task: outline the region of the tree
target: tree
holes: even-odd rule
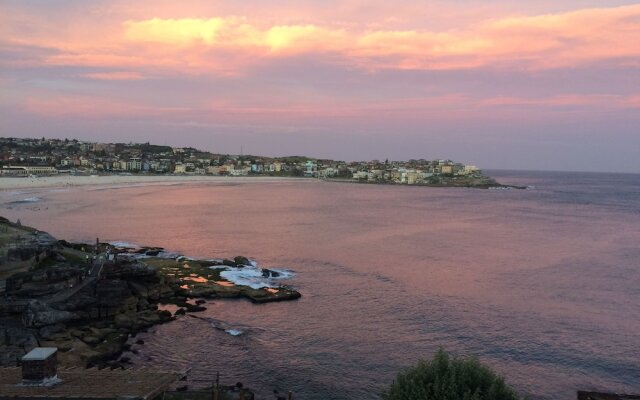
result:
[[[417,365],[399,373],[395,381],[382,395],[384,400],[518,400],[519,398],[515,391],[506,385],[503,379],[489,368],[482,365],[476,358],[466,359],[451,358],[441,348],[431,361],[419,361]]]

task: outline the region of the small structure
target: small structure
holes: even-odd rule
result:
[[[0,368],[0,400],[59,400],[74,399],[97,400],[120,400],[125,398],[129,400],[151,400],[161,395],[175,382],[184,377],[186,373],[167,372],[149,369],[128,369],[128,370],[57,368],[57,348],[36,348],[22,358],[22,368]]]
[[[21,385],[28,386],[52,386],[60,382],[57,376],[57,348],[51,347],[39,347],[33,349],[22,358],[22,380]]]

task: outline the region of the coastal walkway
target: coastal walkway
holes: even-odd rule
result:
[[[54,304],[64,302],[85,288],[99,279],[106,263],[107,257],[101,254],[93,261],[86,278],[79,283],[75,285],[50,296],[45,297],[38,299],[46,304]],[[0,300],[0,314],[16,312],[21,312],[25,310],[32,299],[15,299],[8,297],[2,297]]]
[[[63,302],[67,300],[83,289],[97,280],[98,280],[101,275],[103,269],[106,262],[106,256],[101,254],[93,261],[87,277],[78,284],[74,286],[59,292],[44,300],[48,303],[53,304]]]

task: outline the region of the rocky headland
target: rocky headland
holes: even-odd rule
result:
[[[37,346],[58,347],[61,365],[86,367],[95,366],[126,367],[128,359],[121,354],[130,348],[132,339],[137,333],[157,324],[166,323],[186,314],[205,310],[206,299],[225,298],[245,298],[257,303],[297,299],[301,294],[290,287],[274,284],[263,287],[236,284],[223,276],[225,271],[241,272],[245,268],[275,283],[281,272],[259,268],[250,260],[240,255],[232,259],[210,260],[196,260],[176,255],[169,255],[160,248],[129,248],[113,246],[107,243],[76,244],[57,239],[46,233],[0,218],[0,345],[0,366],[14,365],[27,352]],[[168,304],[173,305],[174,313],[162,308]]]

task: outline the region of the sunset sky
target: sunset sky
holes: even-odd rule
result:
[[[373,159],[448,158],[489,168],[640,172],[640,2],[617,0],[563,0],[355,1],[280,0],[202,1],[0,0],[0,136],[35,137],[65,137],[99,141],[129,141],[197,147],[221,153],[248,153],[274,156],[295,154],[349,160]]]

